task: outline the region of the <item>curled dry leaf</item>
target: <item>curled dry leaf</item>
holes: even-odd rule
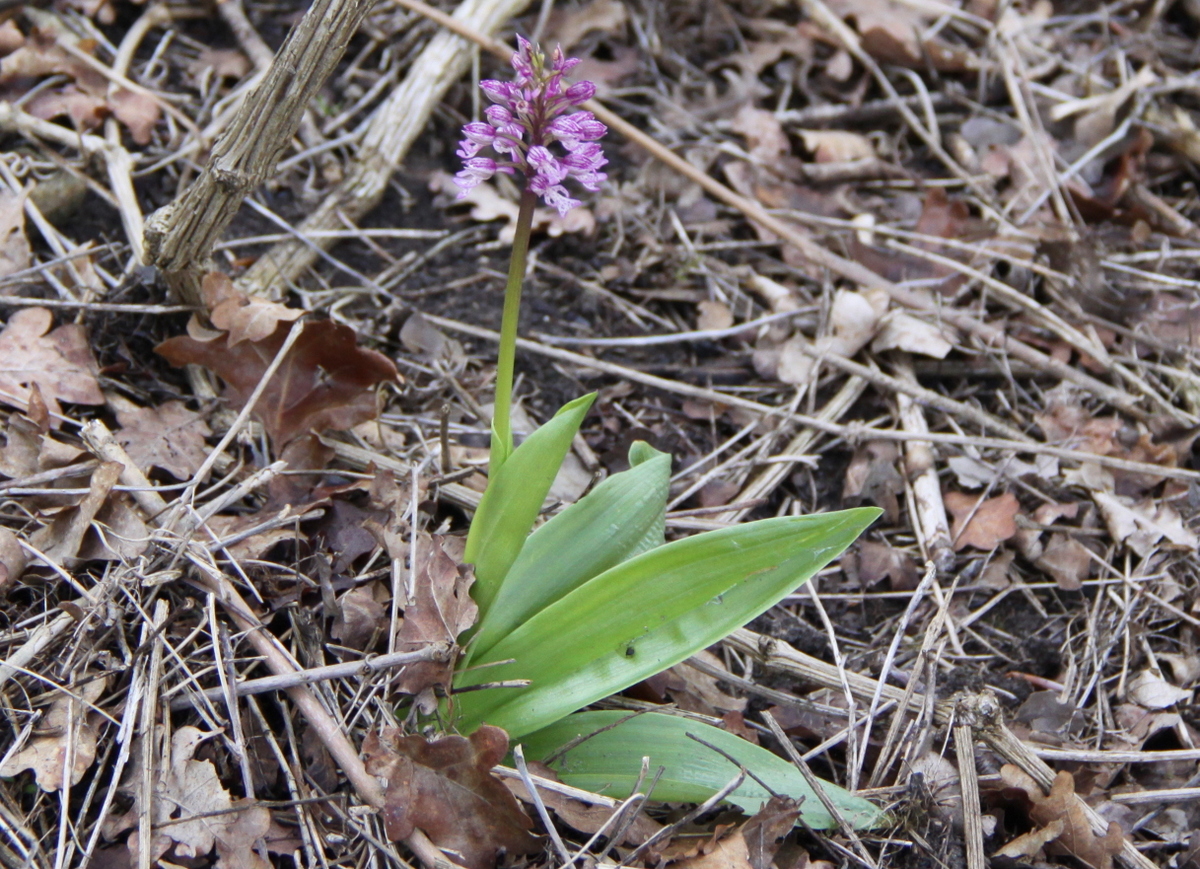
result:
[[[811,152],[816,163],[841,163],[859,160],[873,159],[876,155],[872,143],[864,136],[858,133],[840,130],[806,130],[800,132],[805,148]]]
[[[6,188],[0,191],[0,276],[5,276],[29,268],[32,254],[29,242],[25,232],[24,196],[15,194]]]
[[[955,516],[951,533],[956,551],[971,546],[988,552],[1017,533],[1015,518],[1020,509],[1019,500],[1009,492],[986,500],[959,492],[951,491],[944,494],[945,507]]]
[[[0,530],[0,595],[5,594],[10,587],[20,578],[27,564],[27,557],[16,535],[9,529],[3,526]]]
[[[107,677],[97,676],[72,688],[71,694],[57,690],[49,708],[37,724],[28,743],[9,758],[0,769],[0,776],[14,776],[27,769],[32,770],[38,785],[45,792],[61,791],[64,785],[64,772],[70,759],[71,778],[68,786],[77,785],[95,759],[99,729],[104,719],[102,715],[92,709],[103,693],[107,683]]]
[[[1066,823],[1061,819],[1056,819],[1044,826],[1021,835],[1012,840],[996,851],[993,856],[1013,859],[1028,858],[1035,858],[1048,843],[1059,838],[1063,832]]]
[[[1063,590],[1076,591],[1082,587],[1082,581],[1089,575],[1091,567],[1091,555],[1088,549],[1074,537],[1057,533],[1052,535],[1041,556],[1036,561],[1037,565],[1047,571]]]
[[[331,636],[350,648],[366,650],[381,629],[386,628],[386,592],[377,581],[348,590],[337,599],[337,610],[331,632]]]
[[[92,405],[104,404],[104,398],[95,376],[98,367],[89,347],[85,331],[78,324],[67,324],[51,330],[53,319],[51,312],[44,308],[34,307],[20,310],[12,314],[0,335],[0,402],[22,409],[27,407],[31,399],[31,387],[37,385],[51,415],[50,425],[57,427],[61,413],[60,401]]]
[[[746,843],[749,861],[753,869],[770,869],[783,838],[791,832],[800,813],[801,806],[799,801],[783,796],[773,796],[741,829],[742,838]]]
[[[1135,503],[1130,499],[1097,490],[1092,492],[1092,497],[1114,540],[1125,543],[1137,554],[1144,557],[1161,541],[1180,548],[1194,550],[1200,543],[1200,538],[1184,524],[1179,514],[1171,506],[1148,499]]]
[[[799,332],[781,346],[777,366],[777,377],[781,382],[799,384],[808,382],[817,364],[816,357],[823,353],[832,353],[847,357],[855,356],[875,335],[881,320],[888,308],[888,297],[881,291],[870,289],[860,292],[840,290],[835,294],[829,321],[830,334],[821,336],[814,343]]]
[[[345,430],[375,417],[376,411],[375,386],[399,378],[394,364],[382,354],[358,346],[356,333],[350,327],[328,321],[306,322],[300,335],[259,398],[254,411],[279,451],[300,436],[329,429]],[[257,340],[248,336],[262,332],[264,315],[260,304],[243,305],[227,299],[218,306],[230,331],[205,334],[196,333],[167,339],[155,349],[173,365],[200,364],[212,370],[225,381],[229,399],[240,408],[246,403],[283,344],[292,325],[284,317],[273,314],[275,327],[267,336]]]
[[[460,634],[475,623],[478,616],[478,608],[468,593],[474,579],[470,566],[462,564],[446,550],[459,548],[459,541],[437,536],[421,536],[418,543],[415,589],[416,599],[405,606],[403,619],[396,651],[415,651],[433,644],[452,645]],[[396,689],[404,693],[417,694],[434,685],[448,686],[452,676],[452,662],[422,662],[405,667],[397,677]]]
[[[1163,709],[1177,704],[1191,702],[1192,691],[1170,684],[1161,674],[1150,669],[1146,669],[1136,675],[1129,681],[1126,692],[1127,698],[1142,707],[1149,709]]]
[[[1035,780],[1018,767],[1006,763],[1000,770],[1001,779],[1005,786],[1022,794],[1030,802],[1029,819],[1041,827],[1048,827],[1058,822],[1062,822],[1062,830],[1052,841],[1047,839],[1047,846],[1058,846],[1093,869],[1112,869],[1114,857],[1120,853],[1124,843],[1124,837],[1119,823],[1110,822],[1104,836],[1098,836],[1093,832],[1084,803],[1075,793],[1073,776],[1064,770],[1057,774],[1049,794],[1045,794]]]
[[[751,103],[745,103],[733,117],[731,129],[745,139],[750,155],[768,166],[774,166],[791,151],[790,141],[779,120],[773,112],[757,108]]]
[[[484,725],[468,737],[448,736],[430,741],[420,736],[401,736],[399,730],[391,727],[380,734],[369,732],[363,744],[364,759],[369,773],[386,779],[386,802],[382,813],[388,838],[403,841],[419,828],[440,848],[455,853],[457,862],[469,869],[494,869],[498,853],[527,854],[540,850],[540,843],[531,833],[532,823],[510,791],[490,771],[508,752],[508,737],[502,729]]]
[[[227,275],[214,271],[206,274],[202,280],[202,298],[210,313],[210,320],[213,326],[228,333],[228,344],[232,347],[244,341],[262,341],[270,337],[277,329],[280,324],[293,322],[304,314],[303,310],[290,308],[257,296],[249,296],[237,290]]]
[[[152,466],[167,471],[179,480],[188,480],[201,467],[209,451],[204,439],[211,435],[211,430],[201,415],[190,410],[181,401],[169,401],[155,407],[135,408],[117,411],[117,419],[122,427],[115,436],[141,471],[148,472]]]

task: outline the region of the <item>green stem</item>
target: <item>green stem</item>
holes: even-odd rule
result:
[[[493,477],[512,452],[511,409],[517,335],[521,295],[536,195],[527,186],[521,197],[506,287],[497,368],[489,475]]]

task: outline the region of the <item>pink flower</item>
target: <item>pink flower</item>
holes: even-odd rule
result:
[[[464,159],[464,168],[454,176],[454,181],[461,191],[458,198],[464,198],[468,190],[489,179],[494,175],[498,168],[496,163],[493,159],[478,157]]]
[[[560,47],[555,49],[548,65],[544,54],[524,37],[518,37],[518,50],[510,60],[515,72],[514,81],[483,80],[479,85],[492,104],[484,110],[488,123],[474,122],[465,125],[457,153],[465,162],[454,180],[465,191],[488,179],[496,172],[521,171],[529,188],[563,215],[581,202],[571,197],[562,182],[571,177],[588,191],[597,191],[608,176],[599,169],[608,163],[597,141],[608,131],[589,111],[566,113],[595,96],[596,88],[592,82],[583,81],[564,87],[563,76],[580,62],[565,56]],[[503,159],[499,161],[475,156],[487,146]],[[550,150],[556,144],[566,152],[562,157]]]

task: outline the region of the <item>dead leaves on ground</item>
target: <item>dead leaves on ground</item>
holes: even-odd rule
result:
[[[1110,822],[1104,835],[1098,837],[1093,830],[1083,802],[1075,793],[1075,783],[1072,774],[1064,771],[1058,773],[1048,794],[1027,774],[1015,766],[1006,763],[1000,771],[1002,781],[1008,791],[1021,797],[1026,804],[1030,821],[1037,825],[1034,831],[1010,842],[1000,850],[999,855],[1014,858],[1034,858],[1042,848],[1052,848],[1075,857],[1092,869],[1111,869],[1114,860],[1124,845],[1124,836],[1118,822]]]
[[[431,741],[419,736],[403,736],[393,727],[380,734],[369,733],[362,747],[368,771],[386,780],[386,803],[383,814],[387,836],[396,842],[408,838],[416,830],[422,830],[437,846],[454,854],[456,861],[469,869],[493,869],[499,851],[517,855],[530,854],[541,850],[541,845],[531,832],[533,825],[510,791],[490,771],[508,752],[508,738],[502,729],[484,725],[468,737],[448,736]]]
[[[356,333],[349,327],[329,321],[307,321],[300,327],[302,331],[255,404],[254,413],[279,451],[302,436],[328,429],[343,431],[373,418],[377,411],[376,386],[399,378],[394,364],[382,354],[358,346]],[[225,381],[227,398],[239,409],[247,402],[284,344],[293,323],[302,312],[235,292],[226,277],[212,272],[204,281],[204,298],[219,332],[202,326],[195,318],[189,323],[188,334],[167,339],[155,349],[173,365],[199,364],[210,369]]]
[[[96,40],[79,38],[52,12],[36,12],[38,25],[23,37],[11,21],[6,23],[8,52],[0,61],[0,91],[7,100],[22,98],[38,80],[50,76],[65,76],[66,83],[38,89],[23,108],[33,115],[48,121],[66,115],[78,131],[89,131],[96,128],[111,114],[126,126],[137,145],[147,145],[161,116],[160,102],[144,91],[111,86],[108,78],[95,66],[82,58],[91,57],[96,47]]]
[[[184,726],[172,733],[168,763],[155,780],[151,805],[143,806],[143,791],[140,785],[140,762],[126,766],[128,778],[125,787],[133,797],[133,807],[123,815],[109,816],[103,827],[104,836],[110,840],[126,830],[132,830],[125,844],[131,862],[136,865],[142,848],[147,847],[151,864],[161,859],[187,860],[207,857],[215,848],[217,869],[270,869],[272,863],[268,855],[273,848],[288,854],[299,843],[273,820],[269,808],[246,801],[235,801],[223,785],[212,762],[194,757],[202,742],[216,734],[203,732],[193,726]],[[153,819],[153,839],[148,845],[140,841],[138,823],[144,811]],[[138,742],[139,752],[145,750],[144,743]]]
[[[77,324],[67,324],[52,328],[53,316],[48,309],[33,307],[17,311],[10,316],[0,335],[0,401],[23,410],[29,407],[33,388],[37,388],[50,413],[51,426],[57,427],[62,413],[60,401],[91,405],[104,404],[104,397],[95,378],[99,367],[93,357],[85,330]]]
[[[32,771],[38,785],[43,791],[52,792],[78,784],[95,759],[98,739],[105,717],[94,707],[107,686],[107,677],[97,674],[79,682],[68,691],[55,691],[50,705],[36,724],[28,741],[10,756],[0,768],[0,776],[14,776],[27,769]],[[70,769],[70,782],[64,782],[64,772]]]

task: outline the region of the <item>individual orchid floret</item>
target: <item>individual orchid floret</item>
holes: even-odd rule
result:
[[[497,172],[522,172],[528,189],[564,215],[581,202],[571,197],[562,182],[572,178],[586,190],[597,191],[608,176],[599,169],[608,163],[598,142],[608,129],[588,111],[570,111],[595,96],[596,85],[588,80],[564,86],[563,76],[580,63],[556,48],[549,59],[527,39],[518,36],[518,49],[510,61],[515,72],[514,81],[481,80],[480,87],[491,102],[484,112],[488,121],[465,124],[457,153],[464,161],[464,168],[455,177],[464,197],[467,191]],[[499,156],[499,161],[476,156],[488,146]],[[551,150],[556,145],[564,154]]]
[[[498,169],[496,162],[490,158],[473,157],[464,159],[464,168],[454,176],[454,181],[461,191],[459,198],[463,198],[470,189],[491,178]]]

